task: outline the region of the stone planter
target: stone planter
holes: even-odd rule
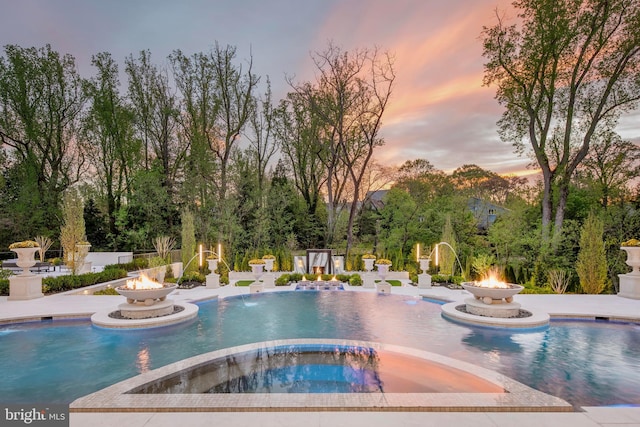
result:
[[[423,272],[418,275],[418,287],[423,289],[427,288],[431,288],[431,276],[427,272],[430,262],[430,258],[420,258],[419,261],[420,268]]]
[[[632,268],[631,272],[626,274],[635,275],[640,275],[640,247],[636,246],[622,246],[621,249],[628,253],[627,254],[626,264]]]
[[[618,296],[626,298],[636,299],[640,299],[640,247],[636,246],[622,246],[621,249],[628,253],[626,262],[632,269],[632,271],[626,274],[619,274],[619,289]]]
[[[218,265],[218,259],[207,259],[208,265],[210,272],[206,277],[206,288],[213,289],[220,287],[219,274],[215,273]]]
[[[371,258],[365,258],[363,259],[365,270],[368,272],[372,271],[374,266],[375,259]]]
[[[264,273],[263,269],[265,265],[266,264],[250,264],[251,270],[252,268],[252,273],[255,279],[254,283],[258,283],[260,278]]]
[[[430,260],[429,258],[421,258],[419,261],[420,269],[421,271],[426,273],[426,272],[429,268]]]
[[[376,264],[376,266],[378,270],[378,274],[381,279],[382,282],[385,282],[385,279],[389,272],[390,265],[388,264]]]
[[[271,259],[263,258],[265,262],[264,267],[267,272],[271,272],[273,270],[274,264],[275,259]]]
[[[40,247],[35,247],[31,248],[18,248],[10,249],[17,253],[18,259],[15,264],[23,269],[21,275],[29,275],[32,273],[28,270],[36,264],[35,253],[39,251]]]

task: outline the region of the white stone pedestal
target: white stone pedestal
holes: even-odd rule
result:
[[[88,273],[92,271],[92,262],[84,262],[79,268],[77,272],[77,274],[83,274]]]
[[[249,284],[250,292],[251,293],[260,293],[264,291],[264,286],[261,284],[255,282],[250,285]]]
[[[275,283],[274,274],[270,272],[268,272],[262,277],[262,281],[265,288],[275,288]]]
[[[10,287],[10,294],[7,300],[27,300],[44,297],[42,290],[42,277],[34,274],[26,275],[20,274],[22,275],[13,276],[9,277]]]
[[[166,300],[153,303],[152,305],[148,305],[139,303],[123,303],[118,306],[122,316],[129,319],[146,319],[166,316],[174,312],[174,304],[172,300],[166,299]]]
[[[496,318],[513,318],[519,315],[521,304],[513,302],[509,303],[503,303],[487,304],[474,298],[468,298],[464,300],[467,312],[473,315]]]
[[[385,282],[381,282],[376,284],[376,288],[378,293],[382,293],[389,294],[391,293],[391,286],[389,283]]]
[[[631,273],[626,274],[619,274],[619,291],[617,295],[621,297],[633,299],[640,299],[640,275]]]
[[[211,289],[219,288],[220,286],[219,274],[213,273],[211,273],[206,276],[206,288]]]
[[[366,288],[374,288],[375,286],[375,277],[376,277],[375,273],[369,272],[367,272],[363,274],[363,287]]]
[[[431,288],[432,283],[431,281],[431,277],[432,276],[427,273],[423,273],[418,275],[418,287],[423,289],[427,288]]]

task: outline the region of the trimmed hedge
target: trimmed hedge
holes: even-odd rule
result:
[[[42,280],[43,293],[57,293],[106,282],[127,277],[127,270],[111,268],[97,273],[86,273],[78,275],[69,275],[53,277],[47,277]]]
[[[87,273],[79,275],[69,275],[53,277],[47,277],[42,279],[42,289],[45,294],[57,293],[97,284],[127,277],[127,272],[122,269],[116,269],[112,268],[98,273]],[[10,293],[9,279],[0,279],[0,295],[6,296]]]

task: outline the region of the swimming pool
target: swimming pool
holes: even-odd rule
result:
[[[554,321],[549,329],[534,331],[517,331],[490,329],[456,324],[442,318],[439,305],[409,297],[355,292],[276,292],[245,295],[201,304],[198,318],[190,323],[152,330],[110,330],[95,328],[87,321],[62,321],[4,326],[0,328],[0,400],[6,403],[40,402],[65,403],[135,375],[182,359],[213,350],[268,340],[296,338],[335,338],[389,343],[438,353],[497,371],[539,390],[559,397],[579,406],[626,404],[640,404],[640,325],[603,322],[582,322]]]

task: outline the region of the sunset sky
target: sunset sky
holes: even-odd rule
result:
[[[311,52],[324,50],[330,40],[345,50],[378,47],[395,55],[396,85],[381,131],[387,145],[375,156],[381,164],[398,165],[409,159],[426,158],[437,168],[448,172],[464,164],[475,164],[498,173],[523,173],[529,161],[526,157],[517,157],[509,143],[501,142],[496,132],[496,123],[503,110],[494,99],[495,88],[482,87],[483,61],[480,35],[483,26],[495,23],[495,8],[509,11],[511,0],[266,0],[237,0],[231,1],[190,0],[0,0],[0,43],[25,47],[51,45],[54,50],[76,57],[81,76],[88,77],[94,74],[89,60],[92,54],[109,51],[122,67],[126,56],[149,48],[155,63],[164,64],[168,55],[176,48],[187,54],[208,51],[215,42],[236,46],[242,61],[252,55],[256,74],[270,77],[276,101],[288,92],[285,75],[294,77],[295,82],[314,80]],[[640,124],[637,116],[623,121],[619,131],[624,138],[640,144]]]

